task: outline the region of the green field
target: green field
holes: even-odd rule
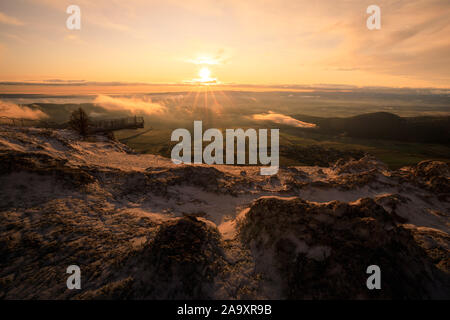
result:
[[[404,166],[416,164],[420,161],[430,159],[450,162],[450,147],[441,144],[419,143],[370,139],[361,139],[346,137],[325,135],[304,130],[294,130],[290,128],[280,128],[280,159],[281,165],[327,165],[328,163],[323,155],[334,154],[330,157],[331,163],[341,156],[346,158],[359,153],[369,153],[385,163],[393,170]],[[154,129],[147,132],[144,128],[141,135],[135,131],[131,130],[118,131],[115,135],[117,139],[121,140],[137,152],[155,154],[169,157],[173,146],[176,142],[170,142],[171,129]],[[135,136],[129,140],[125,138]]]

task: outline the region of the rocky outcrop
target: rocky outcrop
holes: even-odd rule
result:
[[[353,203],[333,202],[320,204],[309,202],[298,198],[290,200],[275,198],[262,198],[254,203],[241,223],[239,231],[242,241],[248,244],[256,261],[256,265],[270,287],[271,283],[279,283],[281,295],[275,298],[300,299],[402,299],[445,298],[450,296],[449,274],[437,268],[424,249],[417,244],[411,231],[397,225],[395,218],[369,198],[359,200]],[[379,265],[382,273],[382,290],[368,290],[366,286],[366,268],[371,265]]]
[[[418,164],[410,169],[410,173],[409,178],[417,184],[427,189],[440,194],[446,194],[448,197],[450,194],[450,169],[449,165],[441,161],[437,161],[427,160],[428,161],[423,161]]]
[[[259,167],[239,166],[175,165],[168,159],[157,156],[133,154],[126,146],[103,137],[92,137],[92,141],[81,140],[64,130],[0,128],[0,299],[256,299],[328,299],[449,298],[450,206],[448,199],[449,167],[444,162],[430,161],[396,171],[390,171],[382,163],[370,157],[338,161],[331,167],[281,167],[275,176],[260,176]],[[66,290],[66,267],[73,264],[81,266],[83,280],[81,291]],[[373,264],[381,267],[382,290],[367,290],[367,267]]]
[[[338,160],[332,167],[334,171],[338,174],[350,174],[366,172],[373,170],[384,171],[388,170],[387,166],[373,157],[369,155],[365,155],[365,156],[357,160],[351,159],[347,161],[343,159]]]
[[[13,151],[0,151],[0,174],[10,174],[16,172],[24,172],[35,173],[39,175],[50,175],[63,180],[76,186],[84,185],[95,181],[94,177],[82,168],[71,166],[68,163],[67,159],[61,159],[42,153],[29,153]]]
[[[250,187],[251,183],[243,176],[233,176],[225,173],[213,167],[199,166],[180,166],[182,167],[170,168],[149,168],[146,170],[148,174],[147,175],[154,187],[160,190],[166,190],[168,187],[176,185],[191,185],[200,188],[209,192],[221,193],[233,195],[236,195],[242,192],[246,188]]]
[[[222,252],[219,233],[215,227],[194,217],[186,217],[163,224],[153,240],[147,244],[140,250],[133,253],[128,259],[124,260],[117,272],[128,276],[121,280],[110,283],[98,289],[89,291],[79,295],[76,299],[207,299],[211,297],[211,289],[214,279],[223,267]]]

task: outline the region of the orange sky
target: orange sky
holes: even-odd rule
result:
[[[52,79],[103,82],[162,83],[183,83],[197,79],[199,70],[206,66],[211,72],[211,77],[222,83],[267,85],[272,84],[345,84],[361,86],[425,87],[450,87],[450,2],[446,0],[371,1],[359,0],[336,1],[326,0],[309,1],[293,0],[259,1],[231,0],[155,1],[133,0],[123,1],[99,0],[93,1],[29,0],[25,1],[1,1],[0,8],[0,81],[42,81]],[[366,26],[366,9],[371,3],[381,6],[382,24],[381,30],[369,31]],[[81,30],[71,31],[66,28],[66,7],[75,3],[81,7]],[[30,86],[21,87],[9,85],[0,87],[1,92],[36,92],[41,88]],[[65,88],[69,91],[95,90],[75,86]],[[45,90],[63,90],[51,87]]]

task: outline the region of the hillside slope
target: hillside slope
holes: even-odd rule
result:
[[[259,167],[176,165],[164,157],[137,154],[121,143],[97,135],[84,142],[70,131],[0,127],[0,299],[200,299],[315,299],[450,298],[450,169],[445,163],[428,161],[392,172],[382,163],[367,156],[357,161],[339,161],[332,167],[284,167],[274,176],[259,176]],[[382,273],[382,290],[368,290],[366,268],[371,264],[379,265]],[[82,274],[82,290],[68,290],[66,268],[73,264],[80,266]]]
[[[321,118],[304,115],[295,115],[296,119],[302,120],[314,123],[318,125],[318,132],[331,135],[344,134],[354,138],[373,139],[382,139],[400,141],[438,143],[446,145],[450,143],[450,116],[427,116],[401,117],[395,114],[387,112],[373,112],[344,118],[338,117]]]

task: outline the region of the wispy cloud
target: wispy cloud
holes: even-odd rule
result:
[[[425,79],[437,82],[446,82],[450,80],[449,74],[450,68],[450,41],[448,36],[450,29],[448,22],[448,17],[450,13],[450,5],[448,1],[438,0],[430,1],[424,0],[398,1],[396,2],[380,1],[382,20],[381,30],[375,31],[369,31],[361,25],[361,18],[354,15],[334,26],[333,30],[325,32],[341,36],[343,40],[339,47],[331,54],[319,61],[326,66],[325,70],[333,69],[337,71],[360,71],[383,75],[396,76],[413,79]]]
[[[85,41],[79,36],[75,34],[68,34],[64,36],[64,40],[74,43],[86,45],[88,43]]]
[[[198,65],[216,65],[220,63],[220,62],[218,59],[212,58],[208,56],[201,56],[194,59],[188,59],[187,62],[192,63]]]
[[[113,30],[115,31],[128,32],[134,31],[131,27],[125,24],[118,23],[108,20],[110,19],[97,17],[92,19],[91,18],[90,22],[103,28]]]
[[[63,68],[65,77],[84,77],[102,81],[114,80],[172,83],[194,78],[199,66],[210,66],[212,72],[222,83],[289,84],[338,83],[381,86],[448,87],[450,82],[450,25],[448,21],[450,2],[446,0],[410,0],[406,1],[377,0],[376,4],[381,7],[381,30],[369,31],[366,26],[367,6],[375,3],[371,0],[321,1],[295,0],[265,0],[263,5],[257,1],[228,0],[224,1],[193,0],[188,2],[180,0],[125,0],[76,0],[82,11],[82,31],[63,40],[67,31],[64,27],[65,9],[60,0],[25,0],[16,5],[9,6],[0,17],[0,24],[10,27],[25,23],[31,28],[13,28],[19,31],[5,30],[23,38],[29,46],[29,51],[15,45],[16,38],[1,37],[8,50],[1,55],[0,68],[12,81],[20,77],[42,78],[49,74],[59,74]],[[88,53],[81,60],[80,52],[67,45],[67,41],[78,42],[82,41],[89,43]],[[54,58],[61,62],[56,65]]]
[[[17,26],[21,26],[25,24],[25,23],[15,17],[9,16],[2,12],[0,12],[0,23],[5,24]]]
[[[15,34],[3,32],[1,33],[0,34],[2,36],[8,38],[21,43],[26,43],[26,41],[21,37]]]

